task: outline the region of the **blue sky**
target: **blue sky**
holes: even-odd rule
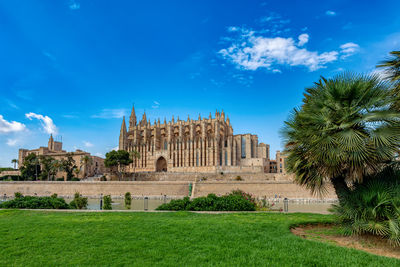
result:
[[[345,70],[369,73],[373,71],[376,63],[385,58],[390,51],[400,49],[400,1],[163,1],[50,0],[46,1],[1,0],[0,8],[0,166],[11,166],[11,158],[18,158],[18,148],[33,148],[46,145],[50,133],[61,136],[66,150],[82,149],[97,155],[103,155],[117,145],[122,116],[129,115],[133,102],[139,118],[144,110],[152,122],[157,118],[196,118],[223,109],[230,119],[235,133],[253,133],[259,135],[259,140],[271,145],[271,156],[282,147],[279,131],[291,110],[301,102],[304,88],[317,81],[320,75],[330,77]]]

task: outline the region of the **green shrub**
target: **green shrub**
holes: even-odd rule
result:
[[[131,194],[130,192],[126,192],[125,194],[125,198],[124,200],[125,206],[127,209],[131,209],[131,205],[132,199]]]
[[[80,181],[80,179],[76,177],[74,177],[70,180],[73,181]]]
[[[48,197],[26,196],[21,195],[12,200],[6,201],[0,204],[0,208],[11,209],[68,209],[69,205],[65,201],[64,199],[60,198]]]
[[[346,234],[373,234],[388,239],[390,243],[396,246],[400,246],[400,171],[387,168],[377,175],[373,177],[367,177],[362,184],[356,183],[351,190],[345,194],[344,199],[340,204],[333,205],[332,209],[338,222],[342,225],[343,229]]]
[[[64,178],[60,177],[62,178],[56,178],[56,181],[64,181]]]
[[[182,199],[171,200],[169,203],[165,203],[156,208],[156,210],[176,210],[174,211],[182,210],[186,210],[186,207],[190,204],[190,200],[189,197],[185,197]]]
[[[14,195],[15,198],[22,198],[23,197],[22,193],[18,192],[15,192]]]
[[[107,181],[107,180],[106,176],[103,175],[100,179],[100,181]]]
[[[87,207],[88,202],[88,198],[86,197],[81,197],[78,191],[74,194],[74,198],[69,204],[71,209],[86,209]]]
[[[242,176],[237,176],[236,175],[235,180],[240,181],[244,180],[240,177]]]
[[[112,200],[110,195],[106,195],[104,196],[103,197],[103,209],[106,210],[112,210]]]
[[[206,197],[202,197],[196,198],[191,201],[188,197],[178,200],[173,200],[169,203],[163,204],[155,210],[178,210],[201,211],[252,211],[256,210],[256,207],[254,199],[247,199],[251,195],[244,193],[245,194],[240,194],[236,191],[224,196],[219,197],[214,194],[210,194]]]

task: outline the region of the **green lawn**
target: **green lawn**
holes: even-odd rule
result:
[[[185,212],[169,213],[83,213],[32,211],[16,211],[2,210],[0,214],[0,266],[16,265],[21,266],[99,265],[172,266],[218,265],[227,266],[239,265],[246,266],[396,266],[400,266],[399,260],[372,255],[363,252],[308,240],[292,235],[289,229],[289,225],[310,222],[327,222],[332,218],[328,215],[255,213],[229,214],[197,214]]]

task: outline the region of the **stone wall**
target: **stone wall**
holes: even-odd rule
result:
[[[231,173],[222,172],[206,173],[197,173],[193,172],[191,173],[183,172],[185,173],[155,172],[143,172],[139,173],[134,173],[133,177],[135,181],[193,181],[191,182],[203,180],[210,181],[237,181],[237,179],[244,181],[289,181],[293,179],[290,175],[278,173]]]
[[[210,193],[221,195],[231,192],[233,190],[239,189],[252,194],[257,197],[275,198],[275,195],[282,198],[286,197],[292,199],[317,199],[317,196],[312,196],[309,191],[297,185],[290,181],[206,181],[199,182],[179,181],[159,181],[155,182],[151,181],[115,182],[54,182],[36,181],[34,182],[0,182],[0,198],[4,195],[13,196],[14,192],[20,192],[25,195],[29,195],[48,196],[56,192],[60,196],[67,196],[71,197],[76,192],[80,192],[83,196],[94,197],[98,197],[102,194],[110,194],[114,197],[123,197],[126,192],[130,192],[135,197],[141,196],[156,197],[163,195],[171,197],[181,197],[188,196],[189,192],[189,183],[193,184],[192,192],[195,197],[201,196],[205,196]],[[324,199],[332,199],[336,197],[331,188]]]
[[[239,189],[258,197],[262,197],[273,198],[277,197],[293,199],[335,199],[337,198],[332,187],[328,186],[328,193],[322,197],[313,195],[309,191],[302,187],[289,181],[267,181],[263,182],[259,181],[248,181],[250,182],[242,181],[235,181],[237,182],[229,181],[205,181],[203,182],[195,183],[193,190],[194,197],[206,196],[211,193],[215,193],[218,195],[223,195],[235,190]]]
[[[5,193],[8,196],[13,196],[15,192],[20,192],[25,195],[49,196],[56,193],[60,196],[73,196],[75,192],[78,192],[84,196],[93,197],[99,197],[101,193],[107,195],[109,194],[115,197],[122,197],[126,192],[130,192],[134,196],[157,196],[166,195],[172,197],[181,197],[189,195],[189,182],[172,181],[168,182],[87,182],[57,182],[37,181],[27,182],[0,182],[0,197],[4,196]]]

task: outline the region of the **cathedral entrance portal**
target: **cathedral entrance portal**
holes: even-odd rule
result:
[[[156,162],[156,172],[167,172],[167,162],[165,158],[164,157],[160,157]]]

